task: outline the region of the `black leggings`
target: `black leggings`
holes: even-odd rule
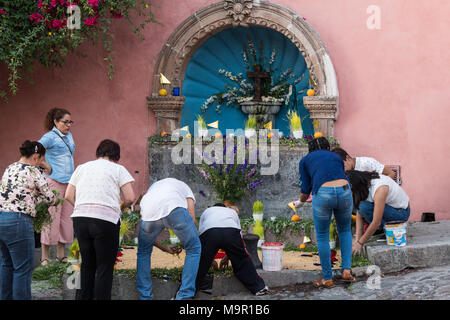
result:
[[[201,246],[202,246],[200,263],[196,283],[196,287],[199,288],[199,285],[208,271],[216,253],[220,249],[224,250],[231,262],[235,276],[254,294],[264,288],[265,284],[263,280],[258,274],[254,265],[246,249],[239,229],[233,228],[211,228],[200,235]]]
[[[81,289],[77,295],[77,299],[82,300],[111,300],[111,294],[113,275],[113,271],[119,245],[119,240],[120,220],[116,225],[110,222],[95,218],[79,217],[74,217],[73,222],[74,229],[78,240],[82,259],[81,272]]]

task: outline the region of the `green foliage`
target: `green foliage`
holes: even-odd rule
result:
[[[40,266],[35,269],[32,274],[32,280],[37,281],[48,281],[52,288],[63,288],[63,283],[62,276],[65,274],[70,263],[51,263],[44,267]]]
[[[289,228],[292,234],[299,233],[300,229],[309,237],[311,236],[312,227],[314,226],[313,219],[302,219],[299,221],[293,221],[289,218],[283,217],[277,217],[274,219],[263,219],[263,227],[269,230],[274,236],[275,234],[276,239],[282,239],[283,235],[285,234],[287,229]]]
[[[257,119],[255,117],[251,117],[246,121],[245,128],[246,129],[256,129],[257,125]]]
[[[198,124],[198,128],[201,129],[207,129],[206,123],[202,116],[200,115],[198,115],[197,118]]]
[[[96,44],[102,42],[106,55],[103,60],[108,64],[108,76],[111,80],[114,73],[113,61],[114,57],[112,25],[112,20],[124,18],[130,23],[132,31],[140,38],[144,39],[142,31],[147,23],[156,22],[146,0],[70,0],[80,8],[80,28],[71,30],[67,26],[67,19],[74,21],[75,13],[66,13],[70,1],[60,0],[16,0],[12,1],[0,0],[0,61],[6,64],[9,72],[8,80],[10,93],[14,95],[18,90],[18,81],[25,77],[32,82],[29,77],[33,70],[33,63],[37,62],[49,68],[62,66],[69,53],[74,52],[82,44],[87,41]],[[132,12],[137,14],[142,22],[136,24],[132,18]],[[3,99],[7,100],[7,95],[4,88],[0,93]],[[78,55],[84,55],[84,51],[78,51]]]
[[[45,202],[41,202],[36,205],[36,215],[33,222],[33,227],[35,232],[40,233],[41,233],[43,228],[44,228],[51,225],[52,221],[52,217],[50,212],[49,211],[49,204]],[[55,206],[56,207],[64,201],[64,199],[63,198],[59,198]],[[59,191],[55,190],[51,190],[57,197],[59,195]]]
[[[260,201],[255,201],[253,204],[253,213],[263,213],[263,203]]]
[[[141,218],[139,210],[133,210],[129,209],[127,210],[123,210],[121,215],[122,221],[120,231],[120,236],[126,238],[124,237],[130,236],[134,234],[137,223],[139,222]]]

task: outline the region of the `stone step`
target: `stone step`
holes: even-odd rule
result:
[[[387,245],[385,241],[376,241],[368,242],[365,246],[365,255],[372,263],[380,267],[382,273],[388,273],[400,271],[409,268],[420,268],[446,265],[450,264],[450,220],[443,220],[434,222],[414,222],[408,223],[407,234],[407,243],[404,247],[391,246]]]

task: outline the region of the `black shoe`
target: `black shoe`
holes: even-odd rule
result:
[[[254,294],[257,296],[261,296],[265,295],[269,293],[269,289],[266,285],[264,288]]]
[[[198,289],[198,291],[209,294],[212,294],[212,292],[214,276],[213,274],[207,274],[201,281],[199,284]]]

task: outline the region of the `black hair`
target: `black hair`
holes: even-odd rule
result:
[[[339,155],[342,160],[345,161],[346,161],[347,157],[351,157],[349,155],[344,149],[338,147],[331,150],[331,151]]]
[[[96,156],[97,158],[102,157],[107,157],[111,160],[116,162],[119,161],[120,157],[120,148],[119,144],[111,140],[107,139],[106,139],[102,141],[101,141],[96,151]]]
[[[216,207],[227,207],[222,203],[217,203],[212,206]]]
[[[325,137],[318,137],[320,138],[316,138],[308,142],[309,153],[310,152],[311,152],[319,150],[330,150],[330,145],[328,141]]]
[[[19,149],[21,156],[28,158],[32,156],[33,154],[37,153],[41,156],[45,155],[46,150],[42,144],[36,141],[25,140]]]
[[[364,171],[350,170],[345,173],[349,179],[351,186],[353,197],[354,207],[359,210],[359,205],[361,201],[365,201],[369,194],[369,189],[371,185],[371,180],[380,178],[380,176],[377,172],[373,171],[374,172]]]
[[[44,121],[44,126],[47,130],[51,131],[54,126],[54,120],[58,121],[60,120],[67,114],[71,115],[69,111],[65,109],[61,108],[53,108],[48,111],[48,112]]]

